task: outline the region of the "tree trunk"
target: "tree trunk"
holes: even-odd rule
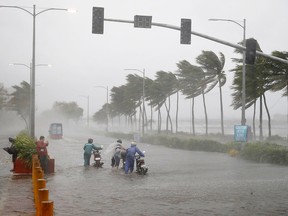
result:
[[[142,109],[141,104],[139,107],[139,133],[141,130],[141,119],[143,118],[142,111],[143,113]],[[140,132],[139,135],[140,136],[141,136]],[[144,134],[141,135],[144,136]]]
[[[178,131],[178,116],[179,102],[179,91],[177,91],[177,96],[176,109],[176,113],[175,128],[175,132],[177,135]]]
[[[205,123],[206,135],[208,135],[208,120],[207,111],[205,99],[205,95],[202,89],[202,96],[204,109],[205,117]]]
[[[192,106],[191,110],[192,118],[192,124],[193,134],[195,137],[195,117],[194,113],[195,101],[193,96],[192,101]]]
[[[154,130],[153,129],[152,127],[153,123],[153,108],[151,104],[150,109],[151,114],[150,121],[150,131]]]
[[[263,93],[264,105],[267,113],[268,119],[268,137],[271,137],[271,119],[268,107],[266,101],[265,93],[264,95]]]
[[[162,121],[160,108],[158,104],[158,132],[160,135],[161,131],[161,121]]]
[[[169,130],[169,124],[170,122],[170,133],[173,133],[173,130],[172,123],[173,125],[172,120],[170,114],[170,95],[168,98],[168,107],[166,101],[164,104],[167,112],[166,125],[166,132],[168,132]]]
[[[224,135],[224,120],[223,107],[222,92],[222,88],[220,84],[220,78],[218,82],[219,84],[220,98],[220,103],[221,117],[221,131],[223,137]]]
[[[253,118],[253,139],[256,140],[256,129],[255,124],[256,110],[256,101],[257,101],[255,98],[254,103]]]
[[[263,113],[262,98],[262,94],[260,97],[260,106],[259,121],[260,121],[259,126],[259,133],[260,139],[262,142],[263,138]]]

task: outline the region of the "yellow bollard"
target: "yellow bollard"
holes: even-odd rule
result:
[[[52,201],[42,201],[41,208],[41,214],[42,212],[41,216],[52,216],[54,215],[53,210],[54,212],[54,202]]]
[[[41,168],[39,160],[37,160],[33,162],[32,167],[32,181],[36,180],[35,179],[35,177],[36,173],[35,175],[38,166],[39,167]]]
[[[38,193],[37,189],[38,191],[37,186],[37,180],[39,179],[43,179],[44,175],[42,170],[41,167],[37,167],[34,169],[36,169],[34,178],[33,181],[34,197],[35,201],[37,197],[36,196],[37,191]]]
[[[36,211],[36,215],[40,215],[40,209],[39,204],[40,206],[39,199],[39,189],[46,188],[46,180],[44,179],[38,179],[37,182],[36,187],[35,202]]]
[[[35,215],[39,216],[37,215],[41,216],[42,208],[42,201],[48,201],[49,199],[49,190],[46,188],[41,188],[43,189],[39,189],[38,192],[39,197],[38,204],[39,202],[38,211],[36,211],[37,214]]]

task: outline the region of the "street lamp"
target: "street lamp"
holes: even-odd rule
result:
[[[243,55],[242,78],[242,110],[241,121],[241,125],[245,125],[246,123],[245,111],[246,99],[246,67],[245,60],[246,56],[246,52],[243,48]],[[246,19],[243,19],[243,25],[238,22],[234,20],[226,19],[209,19],[209,21],[223,21],[232,22],[236,24],[242,28],[243,30],[243,46],[246,47]]]
[[[87,126],[89,129],[89,94],[88,96],[84,95],[81,95],[81,97],[85,97],[87,100]]]
[[[109,93],[108,86],[107,87],[103,86],[93,86],[96,88],[102,88],[106,89],[107,94],[106,95],[106,119],[107,117],[106,122],[106,130],[108,133],[108,129],[109,125],[108,127],[109,123],[109,110],[108,106],[109,100],[109,95],[108,91]]]
[[[34,138],[35,136],[35,41],[36,23],[36,16],[45,12],[53,10],[59,10],[71,12],[75,12],[76,11],[72,9],[52,8],[45,9],[37,13],[36,12],[36,5],[33,5],[33,12],[31,12],[26,9],[22,7],[16,6],[6,6],[0,5],[0,8],[10,8],[19,9],[24,11],[31,15],[33,18],[33,35],[32,52],[32,56],[31,75],[31,84],[30,82],[31,88],[31,101],[30,99],[31,105],[31,117],[30,122],[31,126],[30,131],[30,136]]]
[[[33,119],[32,118],[32,105],[31,101],[32,89],[31,91],[32,85],[32,64],[31,62],[29,67],[27,64],[19,63],[11,63],[8,65],[13,66],[22,66],[27,67],[30,71],[30,104],[29,108],[30,112],[29,121],[29,128],[30,134],[32,134],[31,129],[32,124],[31,123]],[[38,64],[34,66],[45,66],[50,67],[53,65],[47,64]],[[35,109],[34,110],[35,112]]]
[[[125,70],[129,71],[128,70],[132,71],[131,70],[140,72],[141,74],[142,72],[143,78],[143,82],[142,97],[143,108],[142,115],[142,136],[144,136],[144,122],[145,106],[145,102],[144,104],[145,100],[145,69],[142,70],[144,71],[142,71],[138,69],[123,69]]]

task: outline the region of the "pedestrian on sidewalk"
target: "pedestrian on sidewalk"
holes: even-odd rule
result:
[[[40,162],[42,168],[45,174],[48,173],[48,154],[47,147],[49,144],[49,142],[47,141],[45,141],[45,137],[44,136],[40,136],[39,140],[36,143],[36,148]]]

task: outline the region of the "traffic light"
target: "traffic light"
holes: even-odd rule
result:
[[[151,28],[152,20],[152,16],[147,16],[135,15],[134,18],[134,27],[137,28]]]
[[[182,17],[181,21],[181,25],[180,42],[182,44],[191,44],[191,19],[183,19]]]
[[[104,30],[104,8],[98,7],[93,7],[92,24],[92,33],[95,34],[103,34]]]
[[[255,61],[256,56],[256,52],[257,40],[256,40],[252,38],[251,39],[247,39],[246,42],[246,55],[245,62],[246,64],[250,64],[253,65]]]

